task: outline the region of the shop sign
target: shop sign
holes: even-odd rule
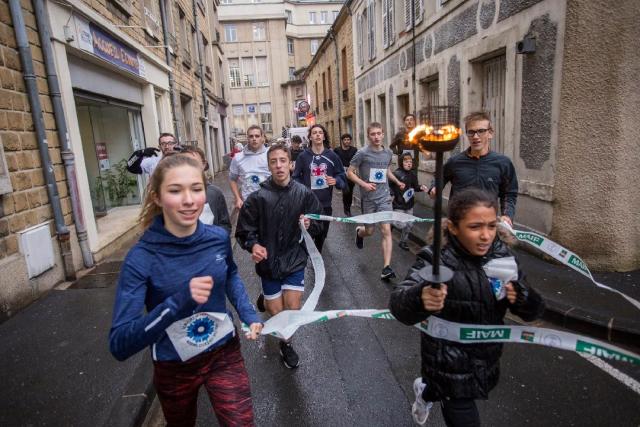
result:
[[[125,45],[94,24],[75,17],[77,27],[79,48],[88,51],[118,67],[144,77],[145,73],[144,64],[137,51]]]
[[[100,170],[106,170],[110,169],[110,165],[108,156],[106,143],[102,142],[99,142],[95,144],[96,153],[99,164]]]

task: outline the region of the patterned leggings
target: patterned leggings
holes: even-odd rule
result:
[[[199,355],[187,361],[154,362],[154,383],[168,427],[181,426],[194,426],[196,421],[198,392],[201,385],[205,386],[215,413],[221,426],[254,426],[254,420],[249,379],[240,350],[240,343],[237,336],[216,350]]]

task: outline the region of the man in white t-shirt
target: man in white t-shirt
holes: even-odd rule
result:
[[[257,125],[252,125],[247,130],[248,141],[242,152],[236,154],[231,162],[229,170],[230,187],[234,196],[234,208],[240,209],[248,196],[253,192],[260,188],[260,184],[268,178],[271,174],[268,167],[267,155],[267,151],[264,145],[264,134],[262,128]]]
[[[158,143],[160,150],[162,154],[161,156],[154,155],[149,157],[145,157],[142,161],[140,165],[143,173],[150,176],[161,159],[168,154],[173,152],[175,147],[178,145],[176,139],[174,135],[170,133],[162,133],[159,138]]]

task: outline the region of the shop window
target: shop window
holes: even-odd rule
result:
[[[127,160],[133,150],[143,148],[145,144],[140,111],[135,107],[128,108],[124,106],[109,104],[105,101],[96,100],[93,96],[89,98],[75,96],[76,108],[81,139],[94,214],[98,217],[106,215],[110,209],[122,206],[141,204],[142,184],[141,177],[128,173],[126,168]]]

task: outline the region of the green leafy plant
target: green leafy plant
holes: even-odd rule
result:
[[[122,202],[127,196],[135,194],[134,191],[137,186],[137,179],[127,171],[127,163],[126,158],[113,165],[110,169],[104,171],[96,178],[94,190],[99,201],[104,200],[105,191],[112,205],[118,206],[122,205]]]

